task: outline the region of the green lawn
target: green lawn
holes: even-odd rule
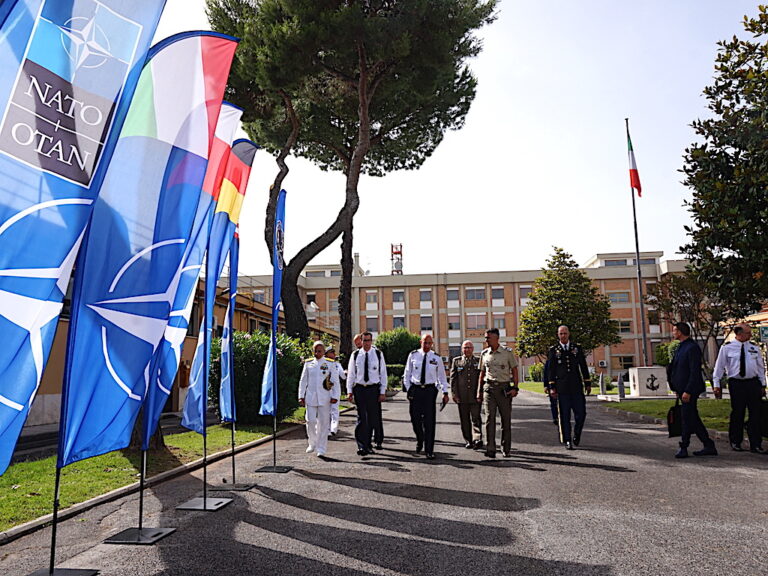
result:
[[[709,399],[700,399],[698,404],[700,415],[705,427],[721,431],[727,431],[728,427],[730,411],[730,402],[721,400]],[[610,402],[602,405],[626,411],[637,413],[665,420],[668,410],[674,403],[674,399],[660,399],[658,400],[634,400],[618,403]]]
[[[529,391],[537,393],[544,394],[545,392],[544,386],[542,382],[525,381],[518,384],[519,388]],[[592,388],[592,395],[595,395],[599,393],[599,386],[595,383]],[[606,391],[607,394],[618,394],[618,390],[614,385],[614,389]],[[626,388],[627,394],[629,391],[629,385],[627,385]]]
[[[52,456],[44,459],[13,464],[0,479],[0,532],[52,512],[56,457]],[[140,462],[140,450],[118,450],[66,466],[62,470],[60,498],[62,509],[138,481]],[[203,453],[202,437],[194,431],[165,436],[166,449],[149,451],[147,461],[147,477],[151,476],[201,458]],[[229,427],[218,425],[207,428],[207,445],[209,455],[227,449],[231,444],[231,432]],[[273,428],[239,425],[236,430],[236,444],[241,445],[271,434]],[[300,408],[280,426],[303,422],[304,409]]]

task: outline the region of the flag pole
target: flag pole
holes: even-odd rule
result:
[[[634,228],[635,250],[636,257],[635,259],[637,275],[638,292],[640,307],[641,332],[642,336],[642,349],[644,366],[649,366],[648,347],[647,339],[646,322],[644,307],[644,301],[641,266],[640,261],[639,239],[636,213],[635,190],[631,184],[630,188],[632,203],[633,222]],[[625,122],[628,140],[629,140],[629,135],[628,118],[625,118]]]

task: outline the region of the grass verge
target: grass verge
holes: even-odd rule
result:
[[[716,399],[700,399],[698,403],[699,413],[704,424],[707,428],[722,431],[727,431],[730,417],[730,402]],[[635,400],[617,403],[611,402],[602,403],[606,406],[629,412],[637,413],[664,420],[670,407],[674,405],[674,399]]]
[[[43,459],[12,464],[0,479],[0,532],[52,512],[56,459],[56,455]],[[138,481],[141,458],[141,451],[125,449],[112,452],[68,465],[62,469],[60,499],[62,509],[87,500]],[[203,437],[193,431],[164,436],[166,448],[147,452],[147,478],[201,458],[203,454]],[[207,428],[207,446],[209,455],[231,447],[231,431],[228,426],[216,425]],[[272,434],[271,426],[255,426],[237,425],[235,439],[236,445],[244,444]],[[299,407],[280,427],[303,422],[304,409]]]

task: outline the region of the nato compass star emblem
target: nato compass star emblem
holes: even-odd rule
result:
[[[182,262],[178,267],[164,292],[149,294],[143,294],[119,298],[105,299],[87,306],[102,318],[123,331],[151,345],[156,350],[168,328],[168,317],[159,317],[124,311],[126,305],[136,304],[142,306],[148,303],[165,303],[171,310],[184,269]],[[185,244],[185,239],[173,239],[156,243],[142,250],[128,259],[115,276],[110,285],[108,293],[114,293],[122,279],[132,266],[151,253],[166,246]],[[107,334],[107,326],[101,325],[102,352],[106,367],[115,383],[123,390],[130,399],[141,402],[143,397],[134,393],[131,387],[120,376],[111,360],[110,347]],[[145,394],[149,381],[150,355],[144,369],[145,379]],[[113,305],[123,305],[123,311],[109,307]]]
[[[97,68],[105,63],[112,55],[110,51],[111,47],[108,37],[101,27],[95,22],[95,18],[75,17],[66,21],[64,25],[59,27],[62,32],[61,39],[63,48],[75,66],[76,70],[82,68]]]
[[[62,301],[84,232],[81,233],[58,266],[48,267],[12,268],[0,269],[0,277],[31,279],[47,282],[54,280],[60,297],[53,300],[46,300],[0,289],[0,316],[29,333],[29,344],[36,375],[36,383],[32,394],[28,401],[31,405],[40,382],[44,366],[44,357],[43,328],[58,317],[62,307]],[[28,217],[36,217],[39,213],[49,209],[57,209],[62,206],[72,205],[89,206],[92,200],[72,198],[47,201],[36,204],[16,214],[0,225],[0,244],[4,234],[13,226],[24,221]],[[0,403],[18,411],[23,410],[24,406],[0,394]]]

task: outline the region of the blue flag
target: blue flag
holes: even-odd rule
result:
[[[246,190],[247,179],[257,148],[255,144],[245,140],[238,140],[233,145],[217,202],[213,220],[206,259],[205,304],[205,314],[203,322],[203,340],[199,340],[184,406],[184,413],[181,425],[205,435],[205,415],[207,408],[208,384],[210,353],[213,330],[213,314],[218,282],[233,241]],[[198,365],[198,357],[203,361]],[[245,172],[245,180],[242,179]]]
[[[4,0],[0,6],[0,219],[0,365],[0,473],[5,471],[35,395],[46,364],[72,268],[140,73],[140,69],[164,5],[164,0],[137,2],[125,0]]]
[[[239,244],[239,235],[236,229],[235,237],[229,252],[229,288],[230,300],[227,308],[224,327],[221,339],[221,371],[220,404],[221,421],[226,422],[236,422],[236,417],[234,383],[233,327],[234,311],[236,303],[238,276]]]
[[[127,446],[148,386],[151,361],[164,335],[181,278],[199,206],[209,154],[236,40],[216,33],[183,33],[160,42],[148,57],[100,193],[78,263],[66,361],[58,467]]]
[[[183,344],[188,331],[191,312],[210,232],[215,198],[219,195],[235,133],[240,124],[242,110],[224,101],[220,111],[203,186],[203,192],[200,196],[190,244],[184,258],[182,273],[170,316],[162,341],[152,360],[150,371],[150,381],[143,407],[142,418],[142,449],[147,450],[152,436],[155,432],[178,370]]]
[[[279,312],[281,301],[281,295],[283,268],[284,264],[283,255],[284,246],[285,190],[281,190],[278,196],[273,234],[273,263],[272,318],[271,341],[262,382],[262,395],[259,415],[276,415],[278,398],[277,389],[277,359],[276,340]]]

